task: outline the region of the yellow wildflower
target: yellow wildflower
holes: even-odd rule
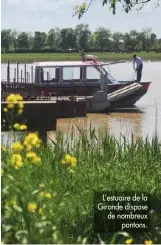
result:
[[[23,163],[22,162],[22,158],[20,154],[12,154],[11,160],[11,164],[17,169],[21,167],[22,167]]]
[[[19,107],[18,114],[21,114],[23,110],[22,110],[24,106],[22,102],[20,102],[18,103],[18,101],[22,101],[23,100],[22,96],[18,94],[14,95],[15,94],[11,94],[6,98],[8,99],[6,99],[8,103],[7,108],[9,109],[13,109],[14,108],[14,104],[15,104],[19,103],[18,104],[18,109]]]
[[[41,158],[37,156],[35,152],[28,152],[26,155],[26,157],[30,159],[33,164],[39,165],[41,161]]]
[[[76,167],[77,159],[75,157],[71,157],[71,167]]]
[[[19,123],[15,123],[14,125],[14,129],[19,130],[20,126],[20,124]]]
[[[127,244],[130,244],[134,241],[132,239],[128,239],[124,242]]]
[[[38,136],[37,134],[33,133],[29,133],[26,137],[24,141],[24,143],[26,146],[30,145],[35,147],[39,147],[41,142],[41,141]]]
[[[9,110],[6,108],[3,109],[5,113],[6,112]]]
[[[14,104],[13,103],[9,103],[8,105],[7,103],[7,108],[9,109],[13,109],[14,108]]]
[[[24,105],[21,101],[20,103],[19,101],[18,106],[19,109],[23,109],[24,107]]]
[[[71,155],[70,154],[66,154],[65,157],[65,159],[66,163],[70,163],[71,161]]]
[[[21,125],[20,125],[19,129],[22,130],[27,130],[27,126],[23,124]]]
[[[22,151],[23,147],[23,145],[19,142],[14,142],[11,147],[13,152],[16,153],[18,153]]]
[[[17,94],[15,96],[17,101],[22,101],[23,99],[23,97],[21,95]]]
[[[29,204],[28,202],[27,210],[30,212],[35,212],[37,208],[37,204],[34,202],[30,202]]]
[[[23,164],[22,161],[16,161],[15,165],[15,169],[17,169],[21,168]]]
[[[23,113],[23,109],[18,109],[18,113],[19,115]]]
[[[76,167],[77,161],[77,159],[76,158],[71,156],[70,154],[66,154],[64,159],[61,160],[61,162],[63,165],[66,164],[70,165],[72,167]]]
[[[37,156],[32,159],[32,163],[36,165],[39,165],[41,161],[41,158]]]
[[[28,143],[25,139],[24,144],[26,146],[26,150],[29,151],[31,151],[32,147],[32,145],[28,144]]]
[[[43,210],[44,209],[40,208],[39,207],[38,212],[40,215],[43,215]]]
[[[33,158],[37,156],[35,152],[28,152],[26,155],[27,158]]]
[[[17,100],[16,95],[12,94],[11,94],[6,98],[7,102],[17,103],[16,102]]]
[[[42,191],[39,193],[40,197],[42,197],[46,198],[51,199],[52,197],[51,193],[47,192],[49,193],[46,193]]]
[[[146,240],[145,239],[144,244],[148,244],[151,245],[152,244],[152,240]]]
[[[51,199],[52,197],[53,196],[49,193],[46,193],[45,196],[46,198]]]

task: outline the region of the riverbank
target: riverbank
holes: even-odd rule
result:
[[[79,53],[11,53],[9,54],[2,54],[1,57],[1,62],[5,63],[6,62],[9,60],[11,62],[30,63],[34,62],[35,61],[76,61],[81,59],[81,58]],[[106,52],[102,53],[92,53],[92,52],[89,54],[93,54],[97,56],[100,60],[107,61],[112,61],[127,60],[131,61],[133,53],[110,53]],[[138,55],[139,56],[144,60],[159,61],[161,60],[161,53],[153,52],[139,52]]]
[[[129,142],[125,137],[121,137],[121,141],[109,135],[108,131],[103,130],[97,135],[95,129],[91,127],[87,136],[86,132],[79,128],[80,136],[76,139],[72,131],[67,141],[62,134],[57,133],[57,140],[49,147],[41,147],[37,150],[37,154],[42,157],[40,166],[33,165],[26,160],[23,164],[22,168],[16,169],[9,165],[8,161],[11,157],[11,153],[6,149],[2,149],[2,167],[4,171],[2,178],[2,241],[6,244],[12,243],[39,244],[71,244],[100,243],[97,234],[93,232],[93,194],[95,190],[104,191],[133,191],[142,193],[146,192],[153,195],[161,196],[161,184],[160,180],[161,170],[160,166],[161,160],[161,143],[156,137],[151,141],[139,139],[135,142],[133,134]],[[124,244],[126,239],[133,239],[133,244],[144,244],[145,240],[151,240],[158,245],[161,241],[159,230],[154,222],[152,229],[151,228],[148,233],[132,236],[132,234],[126,235],[126,232],[119,236],[119,242],[116,238],[116,234],[107,234],[102,238],[106,244],[111,243],[113,237],[113,243]],[[69,169],[66,163],[63,159],[66,153],[70,154],[76,158],[73,163],[75,167]],[[66,155],[66,161],[70,162],[70,156]],[[31,205],[27,209],[28,202]]]

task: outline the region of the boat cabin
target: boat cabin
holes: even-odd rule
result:
[[[108,63],[101,62],[96,59],[98,58],[92,55],[87,55],[85,61],[66,61],[42,62],[38,62],[34,63],[35,71],[35,83],[38,84],[46,83],[49,84],[72,84],[95,83],[99,83],[100,81],[100,77],[103,72],[107,74],[108,77],[109,75],[109,83],[113,83],[114,79],[103,67],[104,65],[108,65]]]

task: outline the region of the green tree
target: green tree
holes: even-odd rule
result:
[[[122,49],[124,40],[123,39],[123,34],[119,32],[115,32],[115,34],[114,32],[112,36],[113,42],[113,47],[115,50],[119,50]]]
[[[151,48],[155,48],[157,44],[157,35],[155,33],[151,33],[150,38],[149,42],[150,40],[150,44]]]
[[[76,40],[76,44],[79,49],[88,49],[89,45],[90,35],[91,37],[91,31],[89,30],[89,26],[87,25],[80,24],[76,26],[75,31]]]
[[[101,51],[102,53],[104,48],[109,46],[110,42],[111,32],[109,29],[102,27],[101,27],[97,29],[94,33],[96,45],[97,47],[101,48]]]
[[[61,49],[66,50],[67,50],[71,49],[75,47],[75,44],[76,40],[74,30],[71,28],[65,28],[61,30],[60,33],[60,44],[59,44]]]
[[[91,49],[96,48],[95,38],[96,40],[95,35],[95,33],[91,33],[90,38],[89,36],[88,44]]]
[[[151,36],[152,29],[148,27],[147,27],[143,29],[143,32],[145,36],[146,40],[146,50],[149,50],[150,38],[150,34]]]
[[[33,50],[34,48],[34,41],[35,43],[33,33],[29,32],[28,35],[28,36],[29,50]]]
[[[139,44],[140,48],[140,50],[145,51],[147,46],[147,44],[146,37],[144,32],[140,32],[138,35]]]
[[[29,38],[28,33],[24,32],[23,32],[18,35],[17,44],[17,48],[21,49],[23,51],[24,50],[28,50],[29,48]]]
[[[55,49],[56,47],[56,36],[55,29],[50,29],[49,33],[48,31],[47,40],[47,46],[51,49]]]
[[[39,51],[45,48],[46,46],[46,42],[47,36],[45,32],[35,32],[34,39],[34,49],[37,51]]]
[[[130,45],[132,50],[137,49],[138,49],[140,45],[139,46],[138,32],[135,30],[131,30],[129,34],[130,36],[130,42],[131,40]]]
[[[10,29],[5,29],[7,30],[2,30],[1,33],[1,46],[2,48],[7,50],[7,52],[12,44],[12,40],[11,31]]]
[[[60,47],[60,30],[61,32],[60,28],[55,27],[57,28],[53,29],[55,30],[55,45],[58,50]]]

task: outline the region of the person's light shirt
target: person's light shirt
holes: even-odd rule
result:
[[[136,57],[136,59],[134,59],[133,64],[135,68],[135,62],[137,66],[137,68],[141,66],[143,63],[141,58],[140,57]]]

